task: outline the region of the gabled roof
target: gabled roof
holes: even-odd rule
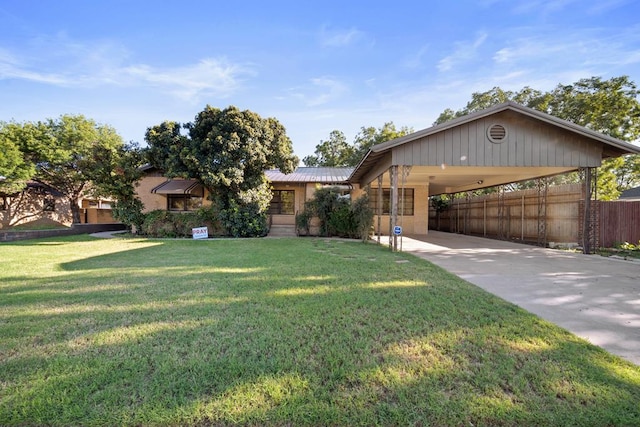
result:
[[[307,183],[338,184],[346,184],[354,168],[350,167],[300,167],[290,174],[284,174],[277,169],[267,170],[265,173],[268,179],[272,182]]]
[[[631,188],[626,190],[622,192],[619,198],[622,199],[640,199],[640,187],[634,187],[636,188]]]
[[[393,140],[373,146],[356,167],[348,179],[355,183],[364,175],[375,166],[378,161],[389,154],[393,148],[442,132],[455,127],[509,110],[552,125],[603,144],[602,158],[614,157],[626,154],[640,153],[640,147],[631,144],[591,130],[575,124],[510,101],[458,118]]]

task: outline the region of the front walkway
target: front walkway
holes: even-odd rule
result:
[[[640,366],[640,263],[542,248],[508,242],[448,233],[430,231],[428,236],[402,237],[403,251],[425,259],[490,292],[566,329],[591,342]]]

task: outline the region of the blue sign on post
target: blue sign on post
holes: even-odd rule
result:
[[[402,234],[402,228],[403,227],[395,225],[393,231],[394,235],[398,236]]]

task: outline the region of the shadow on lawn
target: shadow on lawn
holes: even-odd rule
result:
[[[178,268],[167,268],[166,257],[180,249],[161,245],[62,264],[65,271],[86,273],[47,280],[23,290],[33,293],[30,299],[10,302],[26,310],[0,324],[2,336],[31,347],[32,351],[4,355],[1,367],[6,397],[0,404],[0,423],[104,424],[158,424],[396,425],[419,424],[448,425],[488,424],[511,425],[633,425],[640,421],[638,370],[574,336],[484,292],[451,278],[431,284],[429,277],[439,269],[415,259],[416,273],[393,263],[393,255],[380,251],[374,253],[397,272],[393,280],[377,280],[365,271],[370,262],[366,257],[344,260],[336,255],[330,273],[313,265],[287,268],[286,263],[270,267],[248,254],[226,254],[213,259],[185,257]],[[353,262],[353,274],[346,280],[338,272]],[[13,284],[11,298],[19,294],[19,283]],[[14,322],[28,329],[9,329]],[[315,287],[323,292],[307,292]]]

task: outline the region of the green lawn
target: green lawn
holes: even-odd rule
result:
[[[96,239],[86,236],[0,244],[0,425],[432,425],[436,426],[525,425],[625,426],[640,425],[640,369],[413,256],[394,253],[372,244],[308,238],[192,241],[188,240]]]

